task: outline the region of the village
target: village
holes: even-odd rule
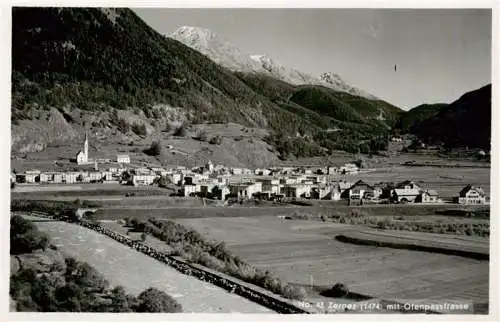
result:
[[[378,203],[417,204],[438,204],[448,202],[440,198],[438,191],[422,187],[417,183],[409,179],[399,183],[383,183],[369,184],[358,178],[371,169],[360,169],[355,163],[348,163],[339,167],[328,166],[324,167],[279,167],[256,169],[228,167],[210,162],[202,166],[189,169],[181,166],[168,168],[158,167],[141,167],[132,165],[129,155],[117,155],[115,160],[89,158],[87,134],[82,149],[77,153],[75,161],[82,170],[65,172],[32,170],[11,174],[11,188],[16,185],[77,184],[118,184],[122,185],[171,187],[175,189],[171,196],[208,198],[222,200],[235,199],[239,201],[254,199],[278,201],[290,201],[314,199],[336,201],[345,200],[350,205],[358,205]],[[466,205],[482,205],[490,203],[481,187],[469,185],[458,191],[451,202]]]

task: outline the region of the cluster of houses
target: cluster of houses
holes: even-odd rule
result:
[[[405,181],[398,184],[381,183],[372,185],[360,180],[353,182],[346,181],[344,174],[356,174],[359,170],[354,164],[348,164],[341,167],[303,168],[284,167],[265,169],[229,168],[209,162],[204,166],[188,169],[184,167],[168,168],[135,168],[122,164],[99,171],[56,172],[27,171],[22,173],[12,174],[12,181],[18,183],[37,183],[44,184],[57,183],[61,184],[92,183],[106,183],[125,184],[137,186],[146,185],[170,185],[178,187],[177,191],[178,195],[186,197],[207,197],[225,200],[229,198],[246,199],[255,198],[273,200],[300,199],[339,200],[347,200],[349,204],[362,204],[366,202],[419,203],[438,203],[443,202],[435,190],[423,188],[413,181]],[[461,190],[455,202],[462,204],[486,204],[488,199],[481,188],[470,185]]]
[[[395,185],[389,183],[372,185],[360,180],[353,182],[338,179],[345,175],[355,175],[361,171],[356,164],[348,163],[340,167],[281,167],[264,169],[230,168],[220,165],[215,165],[209,161],[205,166],[191,168],[179,167],[167,169],[161,168],[143,168],[131,167],[129,155],[118,155],[114,166],[100,171],[97,166],[97,159],[93,160],[95,164],[94,171],[52,172],[44,172],[33,170],[22,173],[13,173],[11,181],[16,183],[47,184],[105,183],[126,184],[137,186],[144,185],[175,185],[179,187],[177,194],[186,197],[209,197],[224,200],[228,198],[249,199],[255,198],[273,200],[293,199],[348,200],[348,203],[378,202],[387,201],[395,203],[438,203],[443,202],[435,190],[423,188],[413,181],[405,181]],[[455,201],[460,204],[487,204],[487,197],[481,188],[468,185],[459,194]],[[86,134],[83,149],[77,153],[76,160],[79,165],[90,164],[88,149],[88,138]]]

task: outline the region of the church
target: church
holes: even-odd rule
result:
[[[76,160],[78,165],[88,164],[89,163],[88,144],[88,139],[87,132],[85,135],[84,148],[78,152],[76,156]]]

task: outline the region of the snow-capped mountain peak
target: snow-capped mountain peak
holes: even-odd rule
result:
[[[291,68],[283,66],[279,62],[264,54],[245,54],[240,52],[239,48],[219,36],[215,33],[208,29],[197,27],[187,26],[183,26],[167,36],[179,41],[209,57],[213,61],[233,71],[260,73],[268,75],[294,85],[320,85],[355,95],[377,100],[377,98],[361,90],[346,84],[339,75],[330,72],[321,74],[319,77]]]

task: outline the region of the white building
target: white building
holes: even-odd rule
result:
[[[195,196],[193,195],[200,191],[200,185],[184,185],[181,190],[184,197]]]
[[[289,198],[309,198],[311,195],[312,185],[308,184],[289,184],[291,185],[287,185],[283,186],[280,190],[280,193]]]
[[[327,168],[327,174],[329,175],[333,175],[337,173],[337,168],[332,166],[331,166]]]
[[[276,195],[280,193],[280,180],[276,178],[271,178],[273,179],[259,179],[259,180],[262,184],[262,193],[266,193],[270,195]]]
[[[119,155],[117,155],[116,162],[119,163],[124,163],[128,164],[130,163],[130,159],[129,155],[121,154]]]
[[[156,177],[156,175],[147,174],[145,175],[133,175],[132,178],[132,183],[134,186],[145,185],[152,185]]]
[[[482,188],[470,185],[468,185],[462,189],[459,194],[458,201],[459,204],[467,205],[471,205],[486,204],[487,202],[486,195],[483,190]]]
[[[88,145],[88,137],[86,132],[85,137],[85,138],[83,150],[81,150],[77,153],[76,158],[77,164],[79,165],[88,164],[89,160]]]
[[[260,182],[255,182],[253,183],[250,182],[246,183],[235,183],[230,185],[229,187],[232,195],[234,195],[240,198],[248,199],[252,198],[254,194],[261,193],[262,191],[262,183]]]
[[[182,178],[182,174],[180,173],[171,173],[167,175],[167,179],[173,184],[178,185],[180,184]]]
[[[419,198],[417,198],[417,202],[424,203],[436,203],[440,202],[439,195],[436,190],[423,190],[425,191],[421,191]]]
[[[64,173],[62,182],[68,184],[73,184],[77,183],[77,179],[79,175],[79,173],[75,172],[67,172],[69,173]]]

